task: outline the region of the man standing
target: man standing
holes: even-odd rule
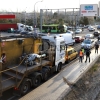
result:
[[[85,64],[87,62],[87,58],[89,58],[89,63],[90,61],[90,56],[91,52],[89,48],[87,48],[86,51],[86,57]]]
[[[82,48],[79,52],[79,63],[81,61],[82,64],[83,56]]]
[[[85,52],[83,47],[82,49],[83,55],[83,60],[84,58],[84,54]]]
[[[95,43],[95,54],[97,52],[98,55],[98,51],[99,45],[96,41]]]

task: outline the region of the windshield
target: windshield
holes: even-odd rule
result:
[[[91,44],[91,41],[89,40],[84,40],[83,44],[84,43],[87,44]]]

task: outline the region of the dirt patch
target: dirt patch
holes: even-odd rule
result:
[[[72,90],[73,91],[71,91],[67,94],[63,100],[100,100],[100,57],[98,60],[88,72],[73,86],[70,86]]]

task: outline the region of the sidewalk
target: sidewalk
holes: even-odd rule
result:
[[[94,48],[91,52],[91,56],[90,63],[89,63],[88,59],[86,64],[85,62],[85,56],[83,62],[84,63],[79,62],[79,60],[78,60],[72,64],[65,68],[59,73],[55,76],[43,84],[32,91],[21,98],[18,100],[61,100],[65,95],[66,94],[70,91],[70,89],[69,85],[68,85],[64,82],[63,77],[65,77],[69,82],[74,83],[78,81],[86,72],[87,70],[88,72],[88,68],[89,70],[91,66],[92,68],[92,66],[97,60],[100,55],[100,51],[99,50],[99,54],[95,54]]]

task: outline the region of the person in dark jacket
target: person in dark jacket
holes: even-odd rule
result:
[[[87,46],[86,51],[86,57],[85,64],[87,62],[87,58],[89,58],[89,63],[90,61],[90,56],[91,52],[89,48]]]
[[[98,55],[98,51],[99,45],[96,41],[95,46],[95,54],[97,52]]]

